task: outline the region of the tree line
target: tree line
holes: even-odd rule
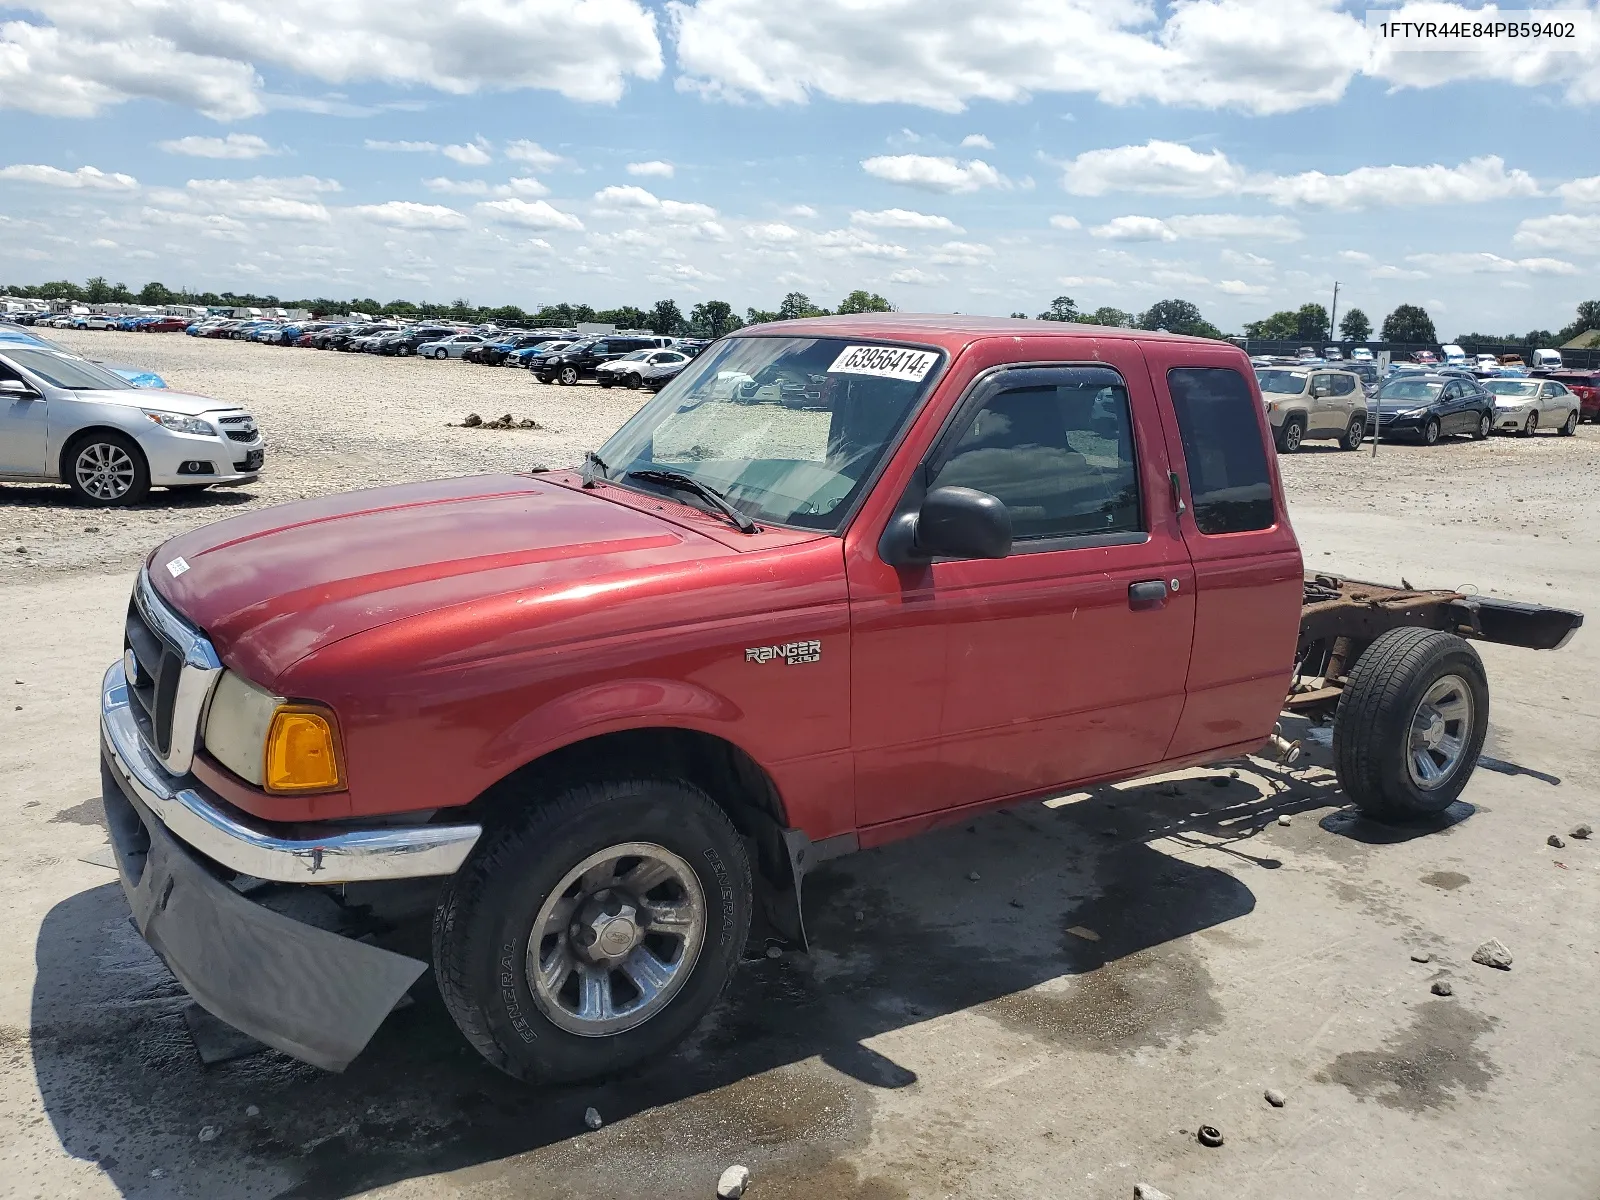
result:
[[[727,301],[710,300],[695,304],[686,316],[674,299],[660,300],[648,309],[632,306],[598,309],[586,304],[558,303],[527,311],[517,305],[475,306],[464,298],[445,303],[420,303],[399,299],[383,303],[369,296],[344,299],[321,297],[286,299],[273,295],[172,289],[152,280],[136,292],[123,283],[112,283],[97,275],[81,285],[65,280],[0,288],[0,295],[95,304],[188,305],[210,307],[303,309],[320,316],[357,312],[385,316],[527,326],[573,327],[580,323],[611,323],[621,328],[648,329],[660,335],[717,337],[748,324],[802,317],[894,310],[883,296],[860,288],[847,294],[833,311],[816,305],[804,293],[790,292],[774,312],[748,308],[742,318]]]

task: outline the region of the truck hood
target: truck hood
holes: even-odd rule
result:
[[[147,566],[156,591],[211,639],[225,665],[269,688],[297,661],[326,645],[404,618],[500,596],[590,585],[608,576],[734,553],[717,541],[644,512],[532,477],[506,474],[445,480],[355,492],[279,506],[217,523],[175,538],[153,552]]]

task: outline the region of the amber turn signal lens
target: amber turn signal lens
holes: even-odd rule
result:
[[[277,793],[319,792],[341,790],[343,782],[336,728],[330,713],[306,707],[282,707],[274,714],[266,742],[264,783],[267,791]]]

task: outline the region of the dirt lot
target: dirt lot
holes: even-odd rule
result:
[[[157,369],[174,385],[248,405],[268,434],[268,472],[257,486],[107,514],[72,507],[63,488],[0,487],[0,778],[0,893],[10,918],[0,940],[0,1194],[26,1196],[707,1197],[728,1162],[753,1168],[752,1198],[1127,1197],[1145,1180],[1180,1200],[1339,1196],[1594,1198],[1600,1191],[1600,1101],[1594,1031],[1600,1022],[1600,841],[1544,844],[1582,820],[1600,826],[1600,643],[1592,627],[1553,655],[1483,647],[1495,699],[1487,758],[1460,803],[1432,827],[1394,831],[1353,818],[1332,781],[1324,746],[1291,771],[1264,761],[1102,790],[1075,803],[1033,807],[826,866],[806,883],[815,953],[749,963],[727,1004],[688,1049],[646,1076],[600,1088],[530,1092],[497,1075],[466,1049],[425,981],[345,1076],[328,1076],[270,1053],[204,1069],[185,1030],[182,993],[132,930],[108,860],[98,800],[95,693],[103,666],[115,657],[133,564],[157,540],[244,508],[351,486],[573,460],[625,417],[639,396],[537,386],[522,372],[131,334],[63,333],[60,340]],[[1600,612],[1600,541],[1594,534],[1600,427],[1577,436],[1382,449],[1377,458],[1309,447],[1284,465],[1309,566],[1422,586],[1461,586]],[[444,427],[469,411],[534,417],[546,431],[487,432]],[[1514,951],[1510,973],[1471,964],[1472,949],[1494,936]],[[1199,1123],[1221,1127],[1224,1147],[1197,1145]],[[590,1134],[581,1116],[592,1103],[608,1123]],[[1268,1086],[1287,1093],[1281,1110],[1263,1102]],[[1428,991],[1441,976],[1455,985],[1450,999]]]

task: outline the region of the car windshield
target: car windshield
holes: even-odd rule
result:
[[[725,495],[729,502],[754,520],[836,533],[885,451],[935,380],[942,355],[936,351],[885,345],[853,344],[841,338],[758,337],[725,339],[697,358],[599,449],[610,479],[620,481],[628,471],[667,470],[684,474]]]
[[[1533,381],[1521,381],[1513,379],[1495,379],[1484,382],[1485,388],[1496,396],[1524,398],[1535,395],[1538,385]]]
[[[1262,392],[1297,394],[1303,390],[1307,376],[1305,372],[1281,370],[1264,370],[1256,372]]]
[[[615,361],[623,362],[626,361],[639,361],[648,358],[651,352],[648,350],[635,350],[624,355]]]
[[[21,347],[7,347],[3,352],[13,365],[24,368],[54,386],[69,390],[122,390],[132,388],[132,384],[110,371],[84,360],[70,357],[41,348]]]
[[[1417,379],[1402,379],[1393,379],[1384,385],[1378,393],[1378,399],[1386,401],[1411,401],[1430,402],[1438,396],[1443,386],[1442,382]]]

